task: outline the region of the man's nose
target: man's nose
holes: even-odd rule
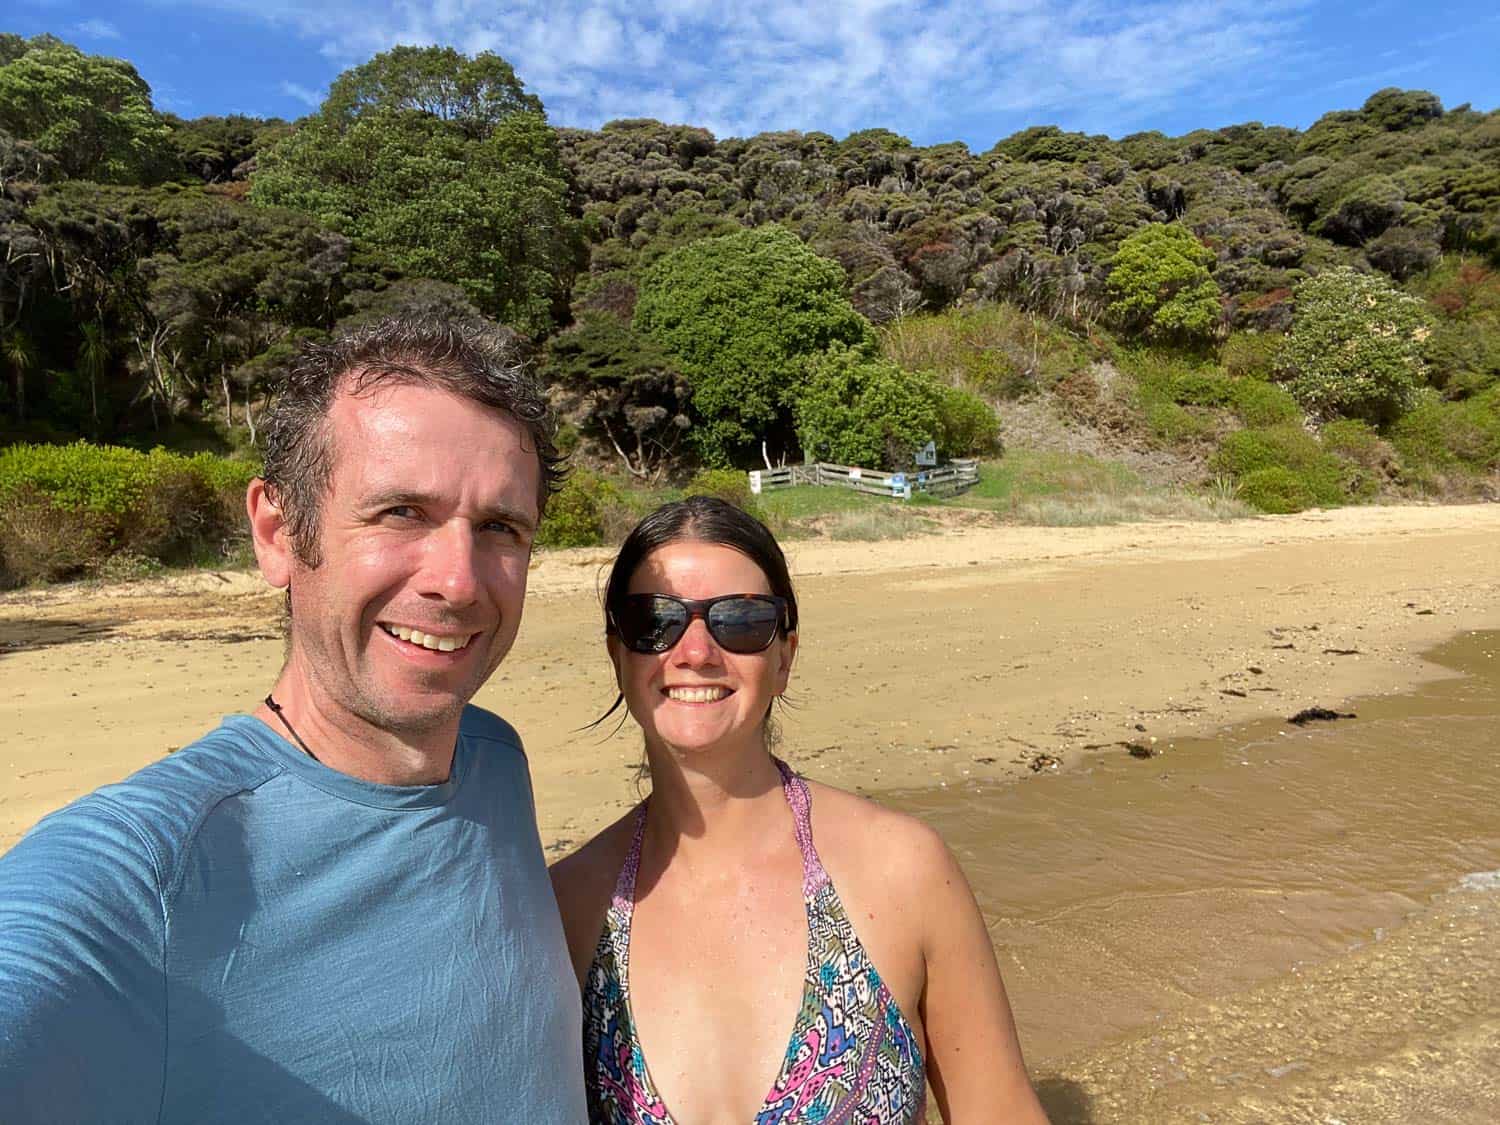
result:
[[[478,554],[473,531],[466,522],[455,520],[434,529],[426,545],[420,592],[425,596],[439,597],[453,605],[469,605],[477,599],[481,583]]]

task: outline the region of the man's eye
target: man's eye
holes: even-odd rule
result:
[[[384,515],[400,519],[410,519],[416,517],[416,509],[408,505],[399,505],[388,508],[384,511]]]

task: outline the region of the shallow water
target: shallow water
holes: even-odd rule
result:
[[[1213,739],[1179,741],[1150,760],[1133,759],[1122,749],[1083,768],[1005,786],[972,785],[883,795],[939,829],[964,865],[994,936],[1028,1061],[1036,1071],[1091,1052],[1176,1013],[1211,1010],[1204,1005],[1357,951],[1429,910],[1439,894],[1459,886],[1464,875],[1500,869],[1500,633],[1468,633],[1428,655],[1459,674],[1406,695],[1355,701],[1357,718],[1299,728],[1271,721],[1231,730]]]

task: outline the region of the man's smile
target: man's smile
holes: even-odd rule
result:
[[[409,626],[389,624],[382,622],[379,627],[387,634],[408,644],[429,650],[447,653],[464,650],[479,633],[475,632],[450,633],[426,632]]]

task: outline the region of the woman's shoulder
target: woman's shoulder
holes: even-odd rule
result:
[[[612,893],[632,840],[636,812],[632,809],[572,852],[550,865],[549,870],[560,904],[564,895],[570,897],[602,895],[607,898]]]
[[[573,961],[581,983],[585,978],[622,868],[633,838],[635,811],[631,810],[576,850],[550,866],[549,873]]]
[[[897,883],[924,884],[933,874],[949,871],[955,861],[939,834],[917,817],[892,809],[861,795],[804,778],[809,790],[815,846],[826,865],[831,862],[845,868],[855,865]],[[837,872],[830,870],[837,883]]]

